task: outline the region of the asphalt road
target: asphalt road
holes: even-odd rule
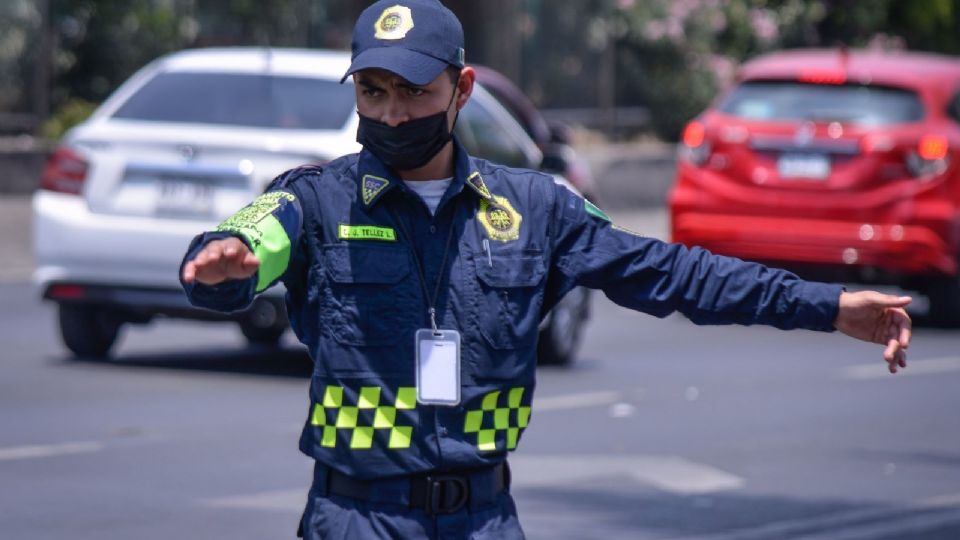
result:
[[[541,369],[532,422],[513,458],[515,496],[529,539],[656,539],[741,540],[960,539],[960,331],[918,328],[906,372],[893,377],[884,372],[879,348],[830,334],[743,327],[696,327],[678,316],[660,320],[621,309],[597,294],[581,361],[571,369]],[[53,309],[38,302],[22,271],[29,254],[15,252],[27,228],[11,227],[0,246],[10,256],[0,272],[0,538],[158,539],[195,538],[271,539],[292,537],[309,482],[310,462],[296,451],[296,440],[307,411],[308,360],[291,341],[281,352],[249,350],[236,329],[217,325],[165,321],[125,332],[113,361],[70,361],[58,342]],[[617,223],[654,236],[664,233],[663,212],[653,211],[615,213]],[[23,210],[23,202],[0,200],[0,223]]]

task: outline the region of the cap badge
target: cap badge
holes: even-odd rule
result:
[[[412,15],[410,8],[402,5],[396,5],[387,8],[382,12],[375,24],[375,38],[383,40],[394,40],[403,39],[406,35],[414,26]]]

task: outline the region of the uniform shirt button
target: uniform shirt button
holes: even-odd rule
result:
[[[431,234],[436,233],[436,227],[435,225],[431,225],[429,228],[429,230]]]

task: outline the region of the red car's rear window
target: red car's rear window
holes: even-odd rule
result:
[[[745,119],[778,121],[803,120],[822,122],[837,121],[850,124],[874,126],[914,122],[924,119],[924,109],[919,97],[913,92],[904,89],[866,85],[810,84],[792,81],[749,81],[741,84],[728,95],[719,107],[724,113]]]

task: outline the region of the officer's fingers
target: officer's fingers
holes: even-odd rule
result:
[[[259,265],[258,260],[244,243],[238,239],[234,238],[224,246],[224,270],[230,278],[238,279],[248,277],[254,273]]]
[[[890,373],[897,373],[898,368],[905,368],[907,364],[906,361],[906,351],[897,339],[890,339],[884,351],[884,360],[887,362]]]
[[[896,355],[900,348],[899,342],[895,339],[888,340],[885,348],[883,352],[883,356],[884,360],[890,364],[894,364],[896,360]]]
[[[218,264],[219,258],[222,251],[221,241],[216,240],[208,243],[203,248],[195,257],[194,261],[198,267],[203,267],[212,264]]]
[[[258,259],[249,252],[244,255],[231,258],[225,270],[228,277],[232,279],[244,279],[253,275],[256,271],[259,265]]]
[[[221,264],[224,246],[224,241],[212,241],[204,250],[207,255],[207,259],[210,264]]]
[[[259,267],[260,263],[259,259],[252,253],[248,252],[242,261],[242,266],[245,270],[250,272],[251,274],[256,271]]]
[[[223,281],[226,277],[226,273],[224,269],[224,259],[222,255],[224,247],[223,241],[215,240],[206,245],[196,257],[193,262],[195,280],[206,285],[215,285]]]
[[[912,320],[903,308],[894,310],[893,319],[893,323],[896,327],[898,331],[898,336],[897,336],[902,348],[907,349],[912,337]]]
[[[193,283],[196,277],[196,266],[194,262],[190,261],[184,265],[183,273],[182,274],[182,278],[185,283]]]
[[[234,237],[231,237],[223,240],[222,249],[223,255],[226,257],[235,257],[239,255],[242,255],[249,250],[244,242],[238,238]]]

